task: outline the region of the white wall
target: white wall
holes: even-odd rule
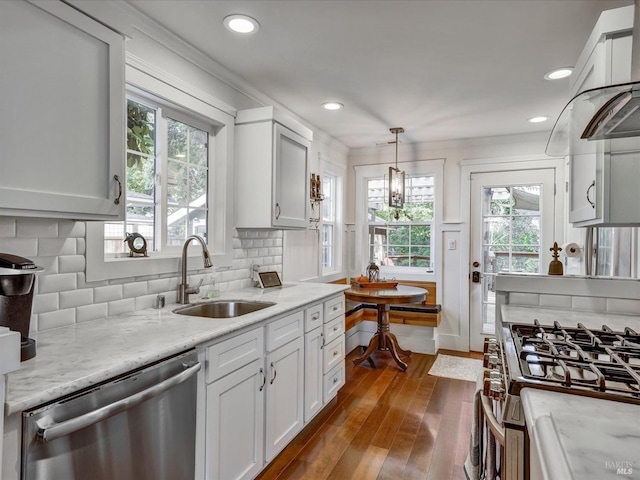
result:
[[[36,331],[150,307],[157,294],[165,294],[168,302],[175,302],[180,273],[90,283],[85,280],[85,223],[66,220],[6,217],[0,217],[0,250],[29,258],[45,268],[45,273],[39,275],[36,287],[31,329]],[[127,36],[125,44],[128,63],[146,70],[162,72],[161,78],[171,78],[172,85],[189,87],[184,91],[199,91],[209,104],[234,116],[237,110],[271,105],[315,131],[311,149],[311,172],[317,172],[319,154],[345,165],[347,161],[346,147],[235,76],[223,66],[208,58],[122,2],[92,2],[69,0],[73,5]],[[231,269],[216,273],[221,291],[251,286],[251,263],[261,264],[261,269],[283,272],[283,247],[285,235],[291,252],[297,252],[294,258],[287,256],[291,279],[318,276],[317,269],[304,270],[308,264],[316,264],[319,252],[316,232],[284,233],[279,230],[244,230],[234,231],[233,248],[234,256]],[[190,284],[196,283],[209,271],[203,270],[189,277]]]
[[[440,348],[467,350],[469,345],[469,231],[470,209],[468,204],[461,203],[468,198],[469,179],[461,176],[461,164],[468,162],[477,162],[485,168],[495,162],[495,170],[505,168],[505,162],[534,158],[547,158],[544,152],[548,138],[548,132],[531,134],[460,140],[426,144],[400,145],[398,151],[398,162],[401,169],[403,163],[437,159],[445,159],[444,167],[443,196],[444,200],[442,220],[436,227],[436,234],[440,235],[442,248],[439,253],[442,260],[441,280],[437,287],[437,301],[442,307],[442,320],[437,332],[437,343]],[[360,220],[355,217],[355,176],[354,167],[360,165],[395,163],[395,148],[382,147],[351,150],[349,160],[346,218],[349,224]],[[447,245],[449,240],[456,240],[456,250],[448,250]],[[356,270],[365,268],[356,264]],[[563,160],[554,160],[561,165]]]

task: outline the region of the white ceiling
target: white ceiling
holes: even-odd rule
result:
[[[349,147],[369,147],[392,138],[389,127],[405,127],[399,139],[404,143],[423,142],[545,131],[549,131],[568,99],[569,79],[552,82],[542,79],[545,73],[557,67],[574,65],[601,11],[632,4],[631,0],[207,0],[126,0],[139,10],[242,78],[257,89]],[[222,23],[224,16],[236,13],[248,14],[260,22],[260,30],[252,36],[237,36],[226,30]],[[319,105],[330,100],[342,102],[346,108],[336,112],[325,111]],[[539,115],[551,116],[551,120],[543,124],[529,124],[526,119]]]

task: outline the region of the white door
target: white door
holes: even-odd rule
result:
[[[550,249],[555,241],[561,243],[561,239],[555,237],[557,228],[555,218],[555,169],[547,169],[476,173],[471,175],[471,206],[470,299],[470,350],[481,351],[484,336],[493,334],[495,323],[495,296],[494,292],[495,276],[499,273],[547,273],[549,263],[552,258]]]

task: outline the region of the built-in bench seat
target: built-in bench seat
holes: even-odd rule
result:
[[[418,287],[428,290],[429,294],[424,302],[415,304],[406,304],[390,305],[390,310],[389,319],[390,323],[421,326],[436,327],[440,324],[440,319],[441,306],[435,303],[436,293],[436,286],[435,282],[427,282],[399,281],[400,284]],[[377,322],[377,305],[371,304],[347,301],[347,309],[345,317],[345,330],[347,331],[364,320]]]

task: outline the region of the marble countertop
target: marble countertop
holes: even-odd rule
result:
[[[529,436],[537,449],[541,470],[541,480],[599,480],[628,478],[639,479],[640,473],[640,406],[624,403],[536,389],[525,388],[521,393]]]
[[[215,319],[178,315],[172,312],[180,305],[170,304],[159,310],[149,309],[49,330],[31,335],[37,341],[37,353],[34,358],[21,363],[19,370],[7,374],[7,388],[5,402],[5,416],[29,409],[153,362],[194,347],[198,345],[349,289],[347,285],[312,283],[287,283],[282,287],[268,289],[250,288],[224,293],[216,299],[242,299],[275,302],[275,305],[256,312],[229,319]]]
[[[589,328],[596,329],[601,329],[604,323],[614,330],[620,330],[627,326],[639,331],[640,329],[640,315],[629,315],[558,309],[536,307],[514,306],[506,304],[501,306],[502,320],[504,322],[530,324],[536,319],[542,324],[547,324],[552,325],[556,320],[564,326],[575,327],[579,322]]]

